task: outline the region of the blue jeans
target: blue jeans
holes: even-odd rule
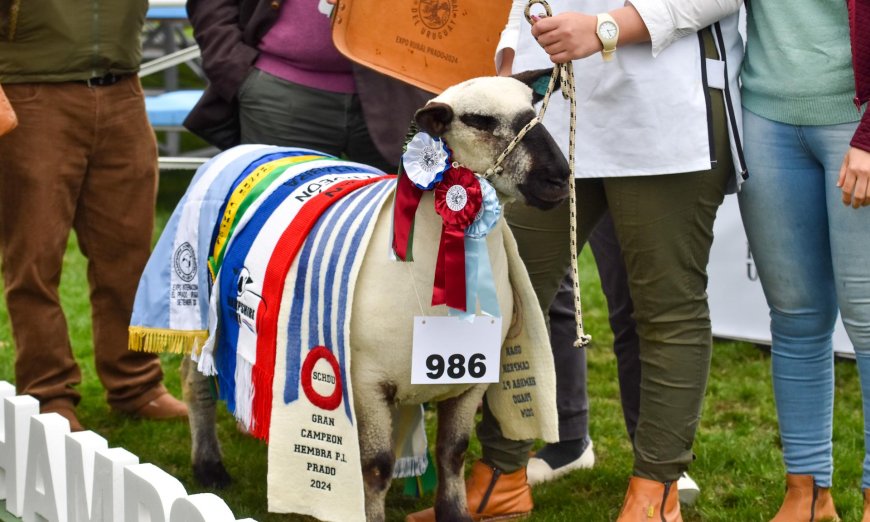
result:
[[[833,468],[832,439],[834,376],[832,334],[839,309],[856,352],[864,399],[865,448],[870,445],[870,290],[870,208],[853,209],[843,205],[836,183],[841,164],[857,124],[818,126],[794,126],[768,120],[744,109],[745,150],[750,176],[739,196],[741,212],[753,256],[770,310],[772,342],[772,377],[785,463],[789,474],[812,474],[819,486],[831,486]],[[870,487],[870,458],[864,457],[863,488]]]

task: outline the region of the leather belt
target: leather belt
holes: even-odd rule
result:
[[[102,76],[93,77],[89,79],[85,80],[80,80],[81,83],[85,83],[90,87],[98,87],[109,86],[113,85],[123,79],[129,75],[119,75],[111,73],[108,73]]]

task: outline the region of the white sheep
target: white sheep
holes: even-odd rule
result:
[[[410,385],[413,316],[422,314],[418,292],[431,287],[442,224],[434,209],[431,193],[425,194],[417,213],[414,235],[414,263],[390,261],[382,248],[371,248],[363,260],[356,285],[350,326],[351,372],[365,491],[366,518],[370,521],[384,521],[384,501],[391,479],[395,458],[391,444],[392,424],[391,408],[399,404],[438,403],[437,468],[439,481],[434,508],[439,521],[469,521],[463,477],[463,464],[476,409],[487,385],[452,384]],[[416,113],[415,119],[420,129],[444,139],[452,150],[454,160],[478,173],[484,173],[517,134],[535,115],[531,84],[550,71],[531,72],[514,78],[492,77],[469,80],[444,91]],[[567,196],[568,166],[556,143],[540,124],[527,133],[502,163],[503,171],[488,179],[502,197],[513,198],[541,208],[553,207]],[[193,444],[192,455],[195,478],[204,485],[223,486],[231,481],[222,464],[215,426],[215,406],[207,379],[195,371],[195,364],[185,363],[185,395],[189,403]],[[512,321],[513,298],[508,273],[504,234],[509,234],[503,218],[487,238],[500,308],[503,314],[502,342]],[[390,244],[390,204],[381,211],[371,239],[373,246]],[[423,302],[424,315],[446,315],[444,307],[432,308]]]

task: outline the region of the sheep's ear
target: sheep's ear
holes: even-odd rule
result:
[[[447,104],[439,102],[429,102],[427,105],[417,111],[415,115],[415,120],[419,128],[423,130],[432,136],[438,137],[442,136],[449,126],[454,116],[452,108]]]
[[[533,92],[532,105],[536,104],[543,98],[546,93],[553,70],[552,68],[525,71],[512,75],[513,78],[525,84],[531,88]],[[559,82],[556,82],[555,91],[559,89]]]

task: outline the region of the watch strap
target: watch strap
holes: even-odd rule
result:
[[[602,43],[602,57],[604,61],[609,61],[612,59],[615,52],[619,33],[619,28],[614,18],[608,13],[599,13],[597,17],[596,34]],[[617,29],[613,37],[609,37],[603,34],[602,33],[602,25],[609,22]]]

